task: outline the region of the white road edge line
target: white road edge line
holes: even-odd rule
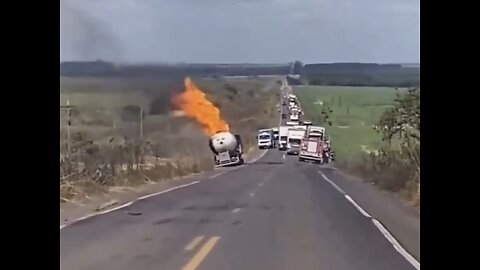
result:
[[[248,196],[253,197],[255,194],[253,192],[248,194],[250,195]]]
[[[210,180],[222,175],[226,173],[228,171],[223,171],[225,172],[218,173],[214,175],[208,177],[209,180],[210,178]]]
[[[79,221],[80,221],[96,216],[108,213],[128,206],[132,204],[137,201],[143,200],[144,199],[162,194],[178,189],[190,186],[196,184],[197,184],[201,181],[195,181],[190,183],[174,187],[163,191],[137,198],[137,199],[124,204],[111,209],[106,210],[99,212],[93,213],[77,219],[71,222],[71,223],[60,225],[60,229],[62,229]]]
[[[370,218],[374,224],[380,231],[384,236],[403,257],[413,266],[418,270],[420,270],[420,263],[401,246],[400,244],[389,232],[378,220],[374,218],[365,211],[348,195],[339,187],[331,180],[327,177],[321,172],[316,171],[321,174],[324,179],[328,182],[344,196],[360,213],[366,217]]]
[[[114,208],[99,212],[90,214],[72,221],[71,223],[65,224],[60,225],[60,230],[79,221],[87,219],[96,216],[108,213],[125,207],[130,205],[135,202],[141,200],[151,197],[166,193],[177,189],[187,187],[196,184],[197,184],[201,181],[195,181],[190,183],[174,187],[161,192],[155,193],[140,197],[132,201],[116,207]],[[231,170],[223,172],[213,176],[209,177],[209,179],[219,176],[231,171],[244,167],[245,166],[240,166]],[[262,154],[253,160],[252,159],[251,163],[255,163],[256,162],[264,156],[268,151],[269,150],[265,150]]]
[[[234,211],[233,209],[231,213],[233,214],[238,212],[242,209],[238,208],[235,208]]]
[[[253,160],[252,159],[251,163],[255,163],[256,162],[264,156],[268,151],[268,149],[266,150],[259,156]],[[241,167],[243,167],[242,165]]]
[[[137,201],[145,199],[151,197],[166,193],[177,189],[187,187],[196,184],[200,183],[200,181],[195,181],[190,183],[178,186],[168,189],[167,190],[155,193],[140,197],[135,201]]]
[[[345,194],[346,195],[344,195],[347,200],[354,205],[361,214],[368,218],[373,218],[356,203],[350,196]]]
[[[328,182],[338,191],[343,195],[346,195],[346,193],[338,186],[331,180],[321,172],[320,171],[316,171]]]
[[[377,219],[372,218],[372,221],[374,224],[381,232],[393,246],[404,258],[418,270],[420,270],[420,263],[403,248],[398,242],[388,231]]]
[[[203,236],[198,236],[194,238],[191,242],[189,242],[185,248],[184,249],[184,250],[189,251],[193,250],[205,237],[205,236],[201,235]]]

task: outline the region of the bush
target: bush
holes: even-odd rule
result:
[[[398,94],[395,102],[395,106],[385,111],[376,125],[377,132],[381,133],[384,144],[377,155],[373,154],[368,155],[364,154],[361,162],[349,168],[361,173],[369,181],[370,181],[382,188],[396,192],[400,192],[408,199],[419,205],[420,165],[420,89],[415,88],[402,95]]]

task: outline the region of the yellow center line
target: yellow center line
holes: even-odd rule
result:
[[[201,248],[194,256],[182,269],[183,270],[193,270],[197,269],[200,264],[214,247],[220,238],[220,237],[216,236],[211,238],[201,247]]]
[[[204,236],[197,236],[199,237],[195,237],[185,248],[185,250],[189,251],[194,249],[196,245],[197,245],[203,240]]]

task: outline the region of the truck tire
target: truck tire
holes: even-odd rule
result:
[[[325,154],[323,154],[322,161],[321,163],[323,164],[327,164],[329,161],[329,159],[327,155]]]
[[[302,162],[306,161],[304,159],[299,157],[299,161]]]
[[[244,164],[244,160],[243,157],[240,156],[239,159],[239,165],[243,165]]]

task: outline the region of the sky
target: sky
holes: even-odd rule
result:
[[[299,60],[305,63],[354,62],[398,63],[420,63],[420,4],[419,0],[61,0],[60,23],[60,61],[100,59],[120,63],[181,63],[285,63]]]

